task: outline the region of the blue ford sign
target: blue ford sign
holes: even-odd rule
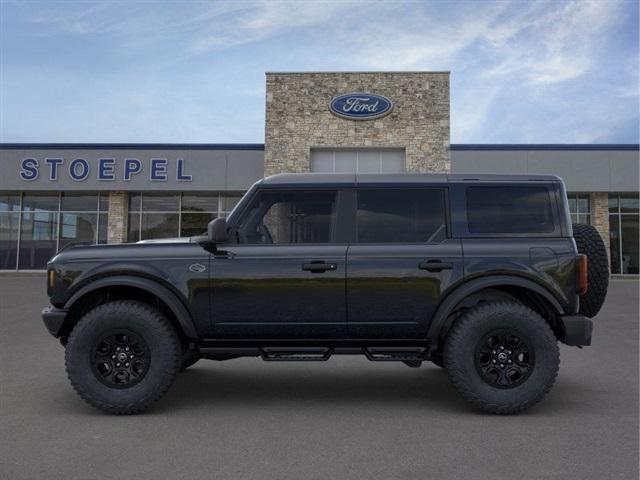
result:
[[[339,117],[356,120],[368,120],[382,117],[391,111],[393,107],[391,100],[384,96],[368,93],[351,93],[334,97],[329,104],[330,111]]]

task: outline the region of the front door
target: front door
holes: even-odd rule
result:
[[[344,337],[346,329],[345,281],[347,243],[337,243],[337,192],[324,190],[285,191],[264,190],[257,193],[245,210],[232,232],[235,242],[219,246],[212,260],[213,293],[212,298],[212,321],[214,337],[222,339],[323,339]]]
[[[364,339],[425,338],[430,320],[445,290],[463,277],[463,260],[460,240],[449,238],[445,210],[445,188],[409,187],[404,189],[392,188],[362,188],[357,191],[356,240],[348,249],[347,280],[348,324],[350,337]]]

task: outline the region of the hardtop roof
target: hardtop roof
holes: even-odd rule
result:
[[[507,175],[493,174],[458,173],[454,174],[440,173],[392,173],[387,174],[353,173],[280,173],[265,178],[258,183],[265,185],[283,186],[340,185],[379,184],[436,184],[469,183],[477,182],[488,183],[494,182],[499,183],[548,182],[562,182],[561,178],[555,175],[521,174],[511,174]]]

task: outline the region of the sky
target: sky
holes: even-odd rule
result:
[[[220,1],[200,2],[178,1],[0,1],[0,142],[262,143],[264,139],[265,71],[327,71],[446,70],[451,72],[451,143],[639,143],[639,1],[438,1],[402,2]]]

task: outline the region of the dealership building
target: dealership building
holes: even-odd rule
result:
[[[0,270],[43,270],[48,259],[70,242],[119,243],[154,238],[189,236],[203,232],[210,219],[228,214],[251,184],[265,176],[283,172],[446,172],[470,174],[489,173],[527,173],[560,175],[566,183],[573,221],[595,225],[609,247],[612,274],[639,274],[639,145],[522,145],[450,144],[449,72],[282,72],[266,74],[265,144],[0,144]]]

